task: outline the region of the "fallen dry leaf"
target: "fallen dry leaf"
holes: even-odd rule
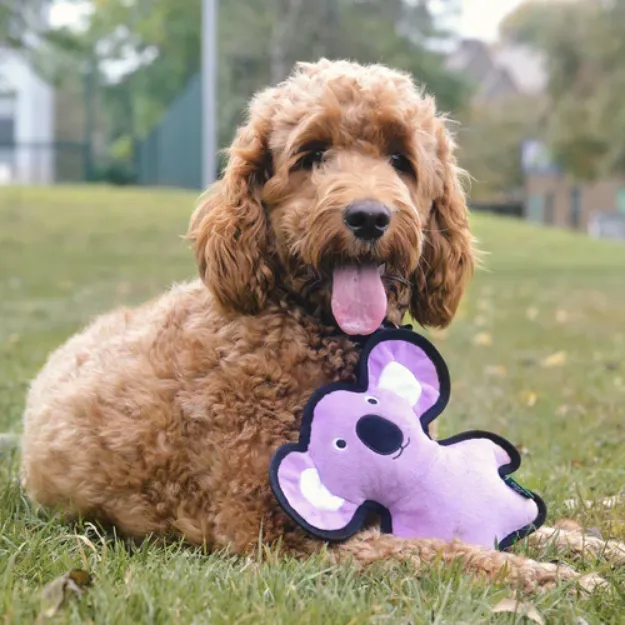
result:
[[[45,618],[51,618],[56,615],[67,599],[73,596],[78,598],[82,595],[85,588],[89,587],[92,583],[93,579],[90,573],[80,569],[72,569],[67,573],[57,578],[45,585],[41,592],[42,606],[42,610],[39,616]]]
[[[512,598],[504,598],[495,606],[491,610],[492,613],[510,613],[525,617],[530,620],[540,625],[544,625],[544,620],[542,616],[535,606],[527,602],[520,602],[516,599]]]
[[[572,509],[576,508],[581,505],[586,508],[593,508],[602,507],[607,510],[611,509],[625,501],[625,495],[615,495],[615,496],[603,498],[603,499],[594,501],[590,500],[570,499],[565,500],[564,504],[567,508]]]
[[[529,307],[526,311],[526,315],[529,320],[535,320],[537,317],[539,313],[538,309],[535,307]]]
[[[569,319],[569,314],[566,310],[560,309],[559,308],[556,312],[555,317],[557,323],[562,324],[566,323]]]
[[[476,334],[473,340],[473,344],[480,346],[488,346],[492,345],[493,341],[492,335],[487,332],[483,332]]]
[[[492,377],[505,378],[507,375],[507,368],[503,365],[487,365],[484,370],[485,375]]]
[[[536,393],[532,391],[527,391],[522,394],[522,399],[525,404],[529,407],[533,407],[537,402],[538,397]]]
[[[517,450],[522,456],[529,455],[530,453],[529,449],[522,443],[520,443],[516,445],[515,446]]]
[[[540,363],[542,367],[547,368],[551,368],[563,366],[567,361],[567,353],[564,351],[560,351],[552,354],[543,359]]]

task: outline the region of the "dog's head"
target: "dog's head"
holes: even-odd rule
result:
[[[331,312],[341,328],[348,334],[370,334],[386,319],[399,324],[407,309],[421,325],[444,326],[451,321],[474,264],[465,200],[453,154],[453,144],[443,118],[437,116],[433,99],[423,95],[407,75],[377,65],[365,67],[354,63],[322,61],[315,64],[300,64],[286,82],[258,94],[251,104],[248,122],[237,132],[223,178],[208,191],[192,218],[189,231],[202,277],[223,309],[253,314],[285,295],[295,295],[310,310],[322,315]]]

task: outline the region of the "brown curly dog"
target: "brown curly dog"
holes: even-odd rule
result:
[[[308,555],[320,546],[281,511],[268,485],[268,463],[277,445],[298,439],[301,410],[314,389],[331,381],[351,379],[359,354],[357,334],[370,334],[383,322],[399,325],[407,311],[423,326],[444,326],[450,322],[475,264],[465,201],[444,120],[436,115],[434,100],[422,94],[408,76],[378,65],[364,67],[354,63],[325,61],[299,65],[288,81],[260,93],[251,104],[249,121],[238,131],[223,178],[207,193],[191,220],[190,232],[202,280],[179,286],[136,310],[119,310],[101,317],[53,354],[32,385],[26,406],[23,447],[23,479],[30,496],[40,504],[112,524],[127,537],[180,536],[193,543],[245,552],[257,546],[260,532],[268,544],[280,539],[287,552]],[[424,560],[462,558],[466,570],[491,577],[506,576],[527,590],[576,577],[572,569],[460,544],[429,540],[400,540],[371,529],[344,543],[330,546],[330,558],[367,563],[382,559],[409,560],[417,571]]]

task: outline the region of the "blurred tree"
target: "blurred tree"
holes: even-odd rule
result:
[[[25,53],[41,53],[42,49],[69,52],[74,52],[77,41],[73,34],[64,28],[56,29],[50,28],[46,18],[47,10],[50,0],[0,0],[0,45],[7,48],[18,49]]]
[[[445,72],[442,55],[432,50],[430,44],[448,35],[438,29],[431,5],[451,7],[456,0],[243,0],[235,2],[219,2],[219,141],[222,146],[229,141],[250,96],[259,88],[283,79],[297,60],[312,60],[324,56],[331,58],[351,58],[365,62],[382,61],[413,73],[417,80],[438,96],[442,109],[455,110],[463,103],[465,87],[461,80]],[[89,33],[106,68],[123,67],[125,75],[109,87],[105,96],[114,123],[113,136],[127,146],[124,138],[131,134],[142,136],[158,121],[171,102],[200,68],[201,34],[201,3],[175,0],[94,0],[94,12]]]
[[[625,96],[625,41],[622,35],[622,27],[625,22],[625,0],[582,0],[561,6],[559,18],[553,22],[545,46],[549,64],[549,94],[551,105],[547,138],[556,158],[570,174],[580,179],[589,179],[612,174],[625,174],[625,113],[622,103]]]
[[[523,96],[512,96],[495,104],[474,106],[462,115],[459,136],[459,157],[460,165],[469,172],[473,181],[471,187],[471,199],[477,202],[504,201],[521,196],[524,182],[521,160],[521,146],[523,141],[537,136],[544,113],[544,103],[535,97]]]
[[[528,0],[520,5],[503,19],[499,27],[500,40],[506,43],[523,44],[542,48],[548,42],[551,30],[561,15],[564,5],[570,3],[571,0]]]

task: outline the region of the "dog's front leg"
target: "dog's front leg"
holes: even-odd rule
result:
[[[425,565],[440,562],[446,565],[458,563],[466,573],[494,582],[511,583],[524,592],[532,592],[549,588],[560,582],[569,582],[587,592],[591,592],[599,586],[605,585],[605,581],[598,575],[594,574],[581,575],[569,566],[536,561],[519,555],[472,546],[456,541],[449,543],[434,539],[402,539],[389,535],[380,534],[377,530],[370,530],[359,534],[346,542],[331,548],[330,553],[333,560],[338,562],[353,561],[356,565],[367,566],[377,562],[406,562],[413,566],[417,574],[422,573]]]
[[[608,563],[620,566],[625,565],[625,543],[615,540],[606,540],[587,534],[581,528],[566,528],[565,527],[542,527],[529,537],[529,541],[532,546],[543,549],[554,549],[557,553],[570,554],[580,558],[602,558]]]

